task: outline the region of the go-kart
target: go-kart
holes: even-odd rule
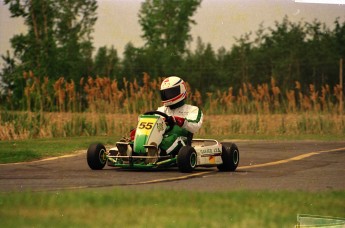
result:
[[[87,163],[92,170],[98,170],[103,169],[106,164],[113,167],[120,167],[130,169],[148,169],[157,168],[178,167],[179,171],[185,173],[192,172],[197,167],[208,167],[215,166],[221,171],[235,171],[239,163],[239,150],[236,144],[227,142],[219,142],[213,139],[192,139],[192,136],[186,140],[179,140],[182,146],[177,153],[166,154],[161,150],[160,145],[165,134],[173,128],[174,123],[168,123],[164,121],[170,117],[166,114],[158,111],[151,111],[140,115],[137,126],[134,139],[133,141],[123,140],[116,143],[116,147],[112,148],[107,151],[104,145],[100,143],[91,144],[87,151]]]

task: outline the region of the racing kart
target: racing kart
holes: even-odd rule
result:
[[[219,142],[213,139],[192,139],[192,135],[187,139],[187,143],[183,140],[179,141],[182,146],[177,153],[167,154],[162,152],[159,146],[162,141],[165,134],[173,128],[174,123],[166,123],[165,121],[169,116],[163,112],[155,111],[150,111],[139,116],[134,141],[120,141],[116,143],[116,147],[111,148],[108,152],[102,143],[91,144],[87,151],[87,163],[92,170],[99,170],[104,168],[106,164],[113,167],[120,167],[130,169],[146,169],[159,168],[178,167],[179,171],[185,173],[191,172],[197,167],[210,167],[215,166],[221,171],[235,171],[239,163],[239,150],[236,144],[227,142]]]

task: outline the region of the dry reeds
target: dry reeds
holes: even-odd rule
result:
[[[152,79],[147,73],[143,73],[142,80],[135,79],[129,82],[125,77],[120,83],[116,80],[112,80],[106,77],[86,78],[82,78],[77,89],[74,81],[68,82],[62,77],[53,83],[50,83],[46,76],[42,82],[30,72],[24,72],[24,77],[26,81],[26,85],[24,89],[26,109],[28,111],[39,111],[79,112],[88,111],[94,113],[140,113],[150,110],[156,109],[160,104],[159,89],[162,78]],[[225,92],[219,90],[212,92],[208,92],[203,95],[196,89],[193,91],[187,82],[187,102],[201,107],[205,113],[212,114],[245,114],[258,113],[262,114],[283,113],[309,112],[322,113],[338,113],[340,103],[342,94],[340,85],[335,85],[332,92],[329,85],[323,85],[319,90],[311,83],[306,91],[302,91],[302,86],[297,80],[295,88],[282,91],[272,76],[270,83],[266,83],[254,85],[250,83],[243,83],[241,87],[236,92],[231,85]],[[49,84],[52,84],[52,89],[49,88]]]
[[[24,72],[25,86],[23,90],[23,112],[0,112],[0,140],[80,135],[111,134],[126,134],[130,128],[135,127],[136,118],[139,113],[156,109],[161,105],[159,90],[163,78],[151,79],[150,75],[144,73],[142,78],[129,81],[124,77],[122,81],[112,80],[106,77],[82,78],[77,85],[72,81],[68,81],[61,77],[54,82],[50,82],[47,76],[42,81],[31,72]],[[205,122],[200,134],[258,134],[311,134],[316,133],[345,134],[345,120],[339,110],[343,110],[340,106],[342,95],[340,85],[335,85],[332,90],[329,85],[324,85],[319,89],[310,83],[303,92],[301,82],[295,81],[295,87],[283,91],[272,77],[270,82],[256,85],[244,82],[236,92],[231,85],[226,91],[219,91],[209,92],[204,95],[186,83],[188,96],[186,102],[199,106],[205,114]],[[7,101],[11,104],[13,99],[10,92]]]
[[[137,122],[137,114],[107,114],[81,113],[60,113],[56,112],[46,113],[42,116],[38,113],[33,113],[29,116],[27,112],[7,113],[2,112],[0,115],[0,140],[12,140],[36,138],[82,136],[105,135],[114,135],[114,140],[124,135],[128,135],[130,129],[134,128]],[[271,136],[278,135],[291,135],[289,136],[314,134],[323,135],[345,135],[345,117],[341,115],[323,114],[316,114],[312,113],[306,114],[294,114],[245,114],[217,115],[209,114],[204,116],[204,122],[202,127],[195,137],[205,137],[212,135],[219,137],[233,135],[267,135]],[[44,120],[40,124],[40,119]]]

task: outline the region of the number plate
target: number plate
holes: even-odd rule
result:
[[[144,135],[149,135],[157,119],[155,118],[142,118],[138,124],[137,130],[137,134]]]

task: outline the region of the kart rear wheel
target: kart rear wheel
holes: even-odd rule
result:
[[[177,165],[180,171],[181,172],[185,173],[189,173],[193,171],[197,163],[197,154],[194,148],[190,146],[184,146],[179,150],[177,158]]]
[[[219,170],[220,171],[235,171],[239,163],[239,150],[236,144],[232,143],[222,143],[222,153],[221,157],[222,157],[223,164],[217,166],[217,167]]]
[[[94,144],[90,145],[87,151],[87,162],[89,166],[92,170],[99,170],[103,169],[107,161],[106,153],[106,149],[103,144]]]

